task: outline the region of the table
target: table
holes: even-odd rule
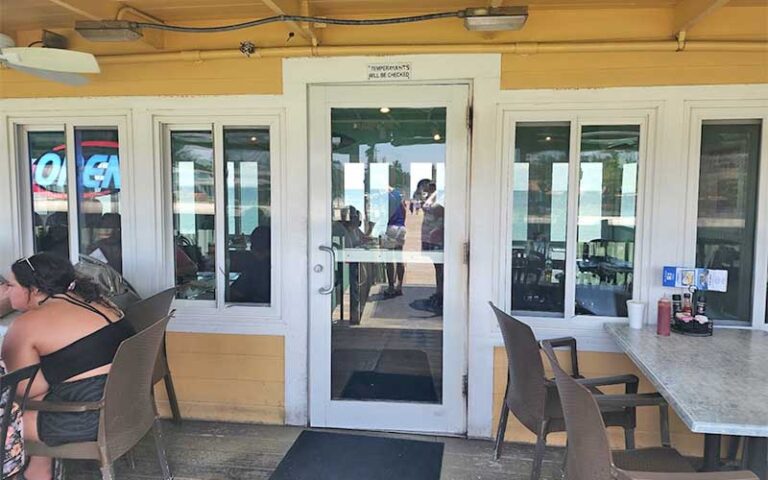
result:
[[[716,469],[720,447],[720,435],[734,435],[747,437],[749,468],[763,480],[768,479],[768,360],[768,332],[749,329],[723,328],[715,329],[713,337],[695,337],[673,334],[668,337],[657,336],[653,326],[634,331],[623,323],[607,323],[605,329],[669,403],[692,432],[707,434],[705,438],[705,469]]]

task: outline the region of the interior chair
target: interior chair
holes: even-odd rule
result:
[[[495,458],[500,457],[510,410],[523,425],[537,436],[530,479],[536,480],[540,478],[542,464],[548,433],[562,432],[566,429],[561,404],[554,381],[546,378],[540,349],[531,327],[502,311],[489,302],[496,315],[503,338],[508,360],[507,386],[501,408],[495,444]],[[579,374],[576,340],[570,337],[550,340],[551,345],[570,348],[572,371],[571,375],[597,395],[603,395],[598,386],[625,385],[625,397],[635,399],[636,405],[606,405],[600,408],[606,425],[622,427],[624,431],[626,449],[635,448],[634,435],[637,406],[656,406],[660,409],[662,443],[669,446],[668,405],[659,394],[638,394],[639,377],[630,374],[586,379]]]
[[[103,480],[114,480],[113,462],[131,450],[149,431],[153,432],[163,479],[168,480],[172,478],[166,457],[159,418],[152,394],[152,376],[163,337],[170,315],[158,319],[155,323],[122,342],[115,356],[108,375],[103,398],[96,402],[61,402],[29,401],[27,407],[31,410],[58,412],[81,412],[94,410],[99,412],[99,427],[96,441],[70,443],[53,447],[40,442],[26,442],[27,454],[64,459],[76,459],[95,460],[99,462]]]
[[[17,473],[24,468],[24,451],[12,452],[6,452],[8,433],[14,414],[20,418],[23,413],[32,383],[39,369],[39,363],[12,371],[0,376],[0,395],[2,406],[2,419],[0,423],[0,439],[2,439],[2,448],[0,448],[0,480],[22,477]],[[28,381],[22,397],[16,395],[19,384],[24,381]],[[10,461],[9,470],[11,470],[6,477],[5,461]],[[17,433],[21,442],[21,432]]]
[[[742,471],[697,473],[689,462],[673,448],[667,447],[646,448],[627,451],[611,452],[601,412],[601,396],[595,396],[586,388],[564,371],[560,366],[554,352],[553,344],[543,340],[542,346],[549,359],[555,374],[556,384],[562,403],[567,433],[569,439],[566,466],[566,479],[571,480],[758,480],[752,472]],[[622,401],[621,396],[605,396],[611,405],[617,405]]]
[[[142,331],[153,323],[169,314],[171,305],[177,289],[172,287],[130,305],[124,309],[125,318],[133,327],[136,332]],[[153,385],[163,380],[167,394],[174,423],[180,424],[182,419],[168,362],[166,340],[164,335],[153,376]]]

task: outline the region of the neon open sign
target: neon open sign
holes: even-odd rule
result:
[[[110,153],[96,153],[85,159],[82,152],[78,152],[77,164],[82,166],[80,175],[83,188],[107,193],[103,190],[120,190],[121,184],[119,161],[119,155]],[[46,190],[62,191],[66,184],[67,172],[65,161],[58,152],[64,150],[64,145],[44,154],[35,161],[33,168],[33,178],[36,186]],[[91,142],[86,141],[81,144],[81,148],[92,147],[109,147],[117,150],[118,144],[114,142],[95,141]]]

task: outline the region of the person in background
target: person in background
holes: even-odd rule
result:
[[[405,223],[406,209],[403,197],[398,189],[390,187],[388,196],[389,212],[389,218],[386,232],[384,238],[384,248],[402,252],[404,246],[406,231]],[[401,295],[405,272],[405,266],[403,262],[392,262],[386,264],[386,268],[388,287],[383,293],[385,298],[391,298]]]
[[[431,179],[425,178],[420,180],[417,184],[417,188],[413,193],[409,208],[411,214],[417,214],[421,208],[423,203],[427,196],[427,190],[428,186],[431,182]]]
[[[106,213],[101,216],[96,230],[97,238],[92,246],[88,255],[107,264],[113,268],[119,273],[122,273],[122,266],[121,223],[120,215],[116,213]]]
[[[429,251],[442,252],[444,249],[444,231],[445,211],[444,206],[439,203],[436,184],[430,181],[426,188],[426,198],[422,204],[422,208],[424,215],[421,234],[422,246],[422,251]],[[434,294],[430,296],[429,301],[433,311],[437,313],[442,313],[443,301],[443,265],[440,261],[434,263],[436,282],[436,290]]]
[[[271,295],[271,228],[267,225],[255,227],[250,236],[250,249],[247,256],[243,260],[242,270],[239,276],[231,285],[228,300],[232,302],[246,302],[264,304],[269,304]]]
[[[42,375],[37,375],[31,387],[30,398],[59,402],[98,401],[102,399],[108,373],[115,354],[120,344],[134,333],[130,325],[122,320],[123,315],[120,310],[104,298],[98,286],[88,279],[77,274],[68,259],[48,253],[42,253],[13,262],[8,280],[8,295],[13,308],[23,312],[10,326],[3,340],[2,355],[9,371],[40,363]],[[24,437],[54,446],[70,443],[96,440],[99,423],[99,412],[64,413],[28,411],[23,413]],[[31,457],[25,475],[26,480],[49,480],[52,476],[51,458]],[[19,392],[24,392],[25,382],[19,386]]]
[[[12,409],[7,433],[4,446],[6,454],[2,469],[4,478],[10,478],[22,471],[25,464],[25,459],[24,444],[22,434],[23,429],[21,411],[18,404],[14,402]],[[0,318],[13,310],[10,304],[8,281],[0,274]],[[10,398],[0,398],[0,411],[5,409],[5,404]],[[7,370],[2,361],[0,361],[0,375],[6,374]]]

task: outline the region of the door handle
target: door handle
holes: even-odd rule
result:
[[[334,248],[323,245],[319,246],[319,250],[329,253],[331,258],[331,265],[329,269],[330,273],[330,278],[331,282],[329,287],[321,287],[317,292],[323,295],[329,295],[334,291],[336,279],[335,277],[336,261],[336,257]]]

